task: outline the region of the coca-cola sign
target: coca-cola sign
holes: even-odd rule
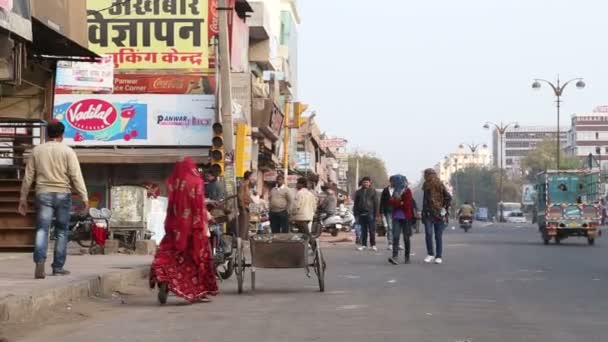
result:
[[[66,110],[67,118],[67,122],[72,126],[77,129],[85,131],[98,131],[106,129],[112,126],[117,121],[118,117],[116,108],[109,102],[99,99],[87,99],[75,102]]]

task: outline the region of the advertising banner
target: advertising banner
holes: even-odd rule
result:
[[[522,204],[525,205],[534,205],[535,203],[535,198],[536,192],[533,184],[524,184],[522,190]]]
[[[66,143],[77,146],[210,146],[212,137],[211,127],[214,121],[215,99],[213,95],[149,95],[59,95],[55,96],[54,118],[61,121],[66,126],[65,137]]]
[[[87,0],[89,48],[97,53],[113,55],[116,69],[177,69],[208,68],[209,63],[208,17],[209,13],[208,0],[125,1],[121,0]]]
[[[114,94],[175,94],[208,95],[214,95],[216,86],[215,75],[209,74],[168,75],[136,74],[117,74],[114,78]]]
[[[113,87],[114,67],[111,56],[107,56],[96,62],[85,62],[63,61],[58,61],[57,65],[56,74],[55,88],[57,94],[74,93],[100,93],[107,94],[112,93]]]

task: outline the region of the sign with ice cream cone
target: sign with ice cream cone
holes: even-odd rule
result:
[[[53,117],[66,125],[65,142],[74,146],[210,146],[212,137],[211,127],[214,120],[215,97],[210,95],[80,95],[56,95]]]

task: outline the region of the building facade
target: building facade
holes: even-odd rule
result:
[[[567,155],[578,157],[581,159],[586,159],[591,155],[597,160],[601,160],[601,167],[605,167],[608,160],[608,112],[604,112],[596,111],[597,112],[576,114],[572,118],[572,127],[568,134],[568,141],[566,151]]]
[[[484,167],[488,167],[492,165],[492,155],[490,150],[487,145],[479,146],[473,153],[468,146],[461,145],[455,152],[450,154],[437,164],[435,168],[440,178],[444,184],[449,185],[453,174],[460,170],[471,166]]]
[[[501,160],[503,168],[514,173],[521,172],[521,163],[528,153],[535,148],[541,142],[548,139],[555,140],[557,135],[557,128],[553,126],[521,126],[517,128],[513,127],[507,129],[502,139],[497,129],[493,131],[492,154],[495,168],[501,167]],[[567,129],[563,129],[560,133],[560,137],[562,145],[565,149],[567,145]]]

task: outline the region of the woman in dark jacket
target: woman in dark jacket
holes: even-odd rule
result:
[[[442,238],[443,232],[446,226],[446,221],[447,211],[451,204],[452,197],[446,189],[445,186],[438,177],[434,169],[427,169],[424,173],[424,182],[423,187],[424,195],[423,202],[422,217],[425,227],[425,237],[428,256],[423,260],[427,263],[435,262],[437,264],[443,263],[442,255],[443,249]],[[434,252],[433,239],[433,234],[436,247],[436,253]]]

